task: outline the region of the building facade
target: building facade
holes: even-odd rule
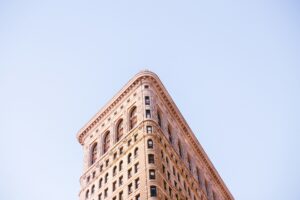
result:
[[[150,199],[169,200],[229,200],[234,199],[186,122],[157,75],[149,71],[143,71],[134,76],[103,108],[77,133],[77,138],[83,149],[83,173],[80,179],[81,188],[79,194],[80,200],[146,200]]]

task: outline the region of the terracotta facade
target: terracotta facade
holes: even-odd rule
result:
[[[77,138],[83,149],[83,173],[80,179],[81,188],[79,195],[79,200],[122,200],[135,200],[156,199],[165,200],[169,199],[188,200],[229,200],[234,199],[186,122],[157,75],[149,71],[142,71],[135,76],[114,96],[112,100],[97,113],[77,134]]]

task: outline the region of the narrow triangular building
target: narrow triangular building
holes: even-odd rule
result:
[[[152,72],[145,70],[134,76],[77,134],[77,138],[83,149],[83,173],[80,179],[81,188],[79,194],[80,200],[167,200],[230,200],[234,199],[211,162],[157,75]]]

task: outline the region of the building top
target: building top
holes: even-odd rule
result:
[[[151,82],[158,94],[162,97],[171,113],[178,122],[182,129],[184,134],[189,140],[189,142],[193,145],[190,147],[194,148],[204,162],[207,168],[211,174],[215,179],[217,183],[221,185],[223,191],[226,195],[228,199],[234,199],[216,170],[205,152],[179,110],[176,105],[173,101],[170,95],[159,78],[156,74],[146,69],[136,74],[133,78],[129,80],[127,84],[98,112],[91,119],[85,126],[81,128],[77,134],[77,139],[82,146],[84,143],[84,139],[88,132],[94,128],[117,106],[119,102],[123,100],[126,96],[135,86],[139,84],[141,80],[146,79]]]

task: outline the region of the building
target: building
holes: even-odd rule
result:
[[[146,70],[139,73],[130,80],[77,134],[77,138],[83,149],[84,158],[83,167],[83,173],[80,179],[81,189],[79,194],[80,200],[145,200],[149,199],[170,200],[229,200],[234,199],[191,130],[160,80],[156,74]]]

